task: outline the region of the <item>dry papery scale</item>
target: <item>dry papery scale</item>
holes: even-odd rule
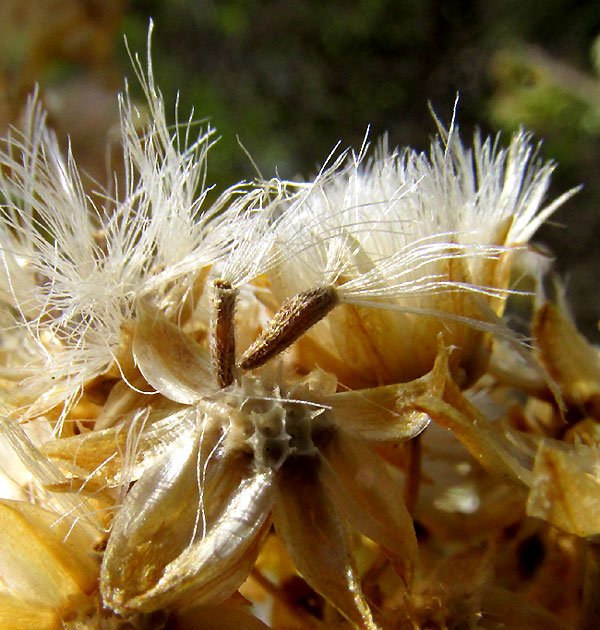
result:
[[[106,602],[122,614],[130,610],[151,612],[182,600],[203,602],[215,590],[202,574],[211,575],[212,563],[227,575],[227,556],[247,555],[243,542],[247,537],[251,554],[235,572],[233,586],[237,588],[237,571],[248,571],[246,563],[253,558],[252,549],[265,534],[266,519],[273,505],[275,523],[304,576],[360,627],[376,628],[372,615],[361,591],[351,553],[350,539],[337,511],[329,506],[319,479],[334,485],[327,492],[343,492],[339,502],[350,521],[359,520],[358,527],[377,540],[385,541],[403,573],[409,572],[416,547],[410,519],[402,505],[385,507],[386,522],[379,522],[376,517],[361,515],[357,502],[359,495],[364,506],[370,506],[372,498],[344,485],[332,471],[339,465],[332,458],[341,439],[350,448],[356,438],[339,435],[328,402],[335,406],[335,386],[330,377],[322,375],[311,385],[300,382],[288,389],[305,395],[285,396],[280,376],[267,370],[260,378],[241,376],[228,388],[219,390],[199,403],[207,412],[201,426],[180,452],[183,459],[173,459],[173,467],[191,461],[192,470],[199,466],[207,477],[201,486],[204,497],[201,502],[202,532],[167,565],[146,570],[144,560],[138,558],[137,539],[146,536],[158,546],[160,539],[150,535],[173,518],[167,513],[155,523],[158,494],[151,500],[145,494],[160,478],[150,472],[135,484],[116,518],[103,563],[102,588]],[[223,473],[223,483],[235,483],[234,497],[215,523],[213,500],[219,500],[211,489],[211,471],[216,466],[230,467],[230,474]],[[180,357],[193,349],[193,342],[175,327],[164,324],[158,336],[151,329],[142,338],[150,343],[160,339]],[[195,472],[192,476],[192,495],[183,491],[174,468],[169,481],[181,496],[171,496],[166,503],[189,504],[196,484]],[[372,472],[388,491],[394,487],[381,464],[365,451]],[[298,528],[297,520],[306,518],[299,509],[296,494],[306,502],[303,509],[320,516],[311,526]],[[313,566],[306,563],[305,550],[313,534],[321,538]],[[403,429],[408,437],[418,432],[427,424],[420,418]],[[139,509],[145,513],[140,533],[135,528]],[[339,548],[337,560],[326,560],[331,548]],[[196,547],[194,569],[186,558]],[[196,461],[193,440],[204,455]],[[392,531],[405,533],[395,542]],[[156,324],[157,313],[144,320]],[[176,516],[177,527],[182,527],[183,518]],[[334,535],[328,543],[325,530]],[[140,356],[140,367],[144,373],[144,359]],[[231,584],[219,588],[231,589]]]
[[[318,224],[311,235],[355,256],[349,264],[294,274],[294,255],[315,253],[307,236],[288,256],[276,252],[270,260],[249,254],[273,251],[269,216],[215,240],[209,253],[190,246],[180,259],[155,266],[156,247],[136,248],[153,222],[124,209],[102,252],[80,229],[75,242],[104,257],[123,236],[127,258],[141,265],[122,286],[127,266],[114,258],[78,258],[68,271],[75,287],[91,269],[96,274],[75,305],[92,318],[69,317],[70,294],[61,275],[61,242],[50,248],[11,199],[23,188],[55,228],[75,212],[86,226],[84,195],[67,195],[75,165],[63,163],[36,107],[30,115],[43,150],[29,149],[26,134],[11,143],[1,175],[10,227],[2,230],[3,294],[9,323],[3,333],[4,435],[26,465],[17,500],[0,501],[0,624],[3,630],[65,630],[266,628],[246,610],[246,596],[273,628],[537,630],[598,627],[598,593],[600,360],[597,352],[577,331],[562,305],[536,304],[533,326],[537,355],[519,346],[501,320],[512,257],[567,195],[539,210],[551,166],[531,167],[528,135],[516,133],[506,153],[494,141],[477,138],[472,152],[461,145],[454,124],[433,143],[431,155],[386,153],[365,166],[358,157],[337,180],[335,172],[310,185],[328,209],[341,207],[340,222]],[[171,175],[189,193],[186,176],[199,166],[189,152],[183,158],[162,118],[141,145],[130,102],[123,111],[132,162],[142,161],[146,180]],[[374,273],[346,289],[365,260],[360,242],[384,233],[399,220],[401,226],[376,253]],[[31,336],[46,358],[71,344],[82,353],[63,353],[55,366],[12,350],[13,335]],[[161,182],[165,226],[199,229]],[[21,387],[20,370],[30,375],[34,366],[42,383],[47,365],[60,377],[48,390]],[[191,317],[209,267],[217,277],[210,286],[210,317]],[[221,243],[247,243],[238,253],[247,262],[223,274],[219,264],[231,253]],[[255,312],[246,322],[246,307],[267,287],[260,299],[272,317],[261,333]],[[109,325],[112,347],[94,337],[89,360],[85,336],[94,321]],[[44,182],[39,184],[17,157],[21,151],[43,161]],[[149,69],[145,86],[155,120],[165,115]],[[13,418],[46,432],[41,454]],[[370,204],[359,196],[366,177],[373,190],[392,189]],[[432,299],[414,307],[393,302],[413,291]],[[65,357],[84,356],[80,387]],[[483,246],[474,246],[468,226],[483,223]],[[57,311],[75,328],[66,336],[52,319]],[[21,299],[20,277],[31,282],[32,301]],[[461,353],[472,362],[470,379],[461,377]],[[421,441],[408,456],[401,442],[418,435]],[[249,347],[236,365],[236,335]],[[106,314],[99,309],[98,287],[106,287]],[[368,226],[360,237],[342,232],[358,224]],[[44,255],[26,252],[29,237]],[[161,293],[185,279],[181,292]],[[167,295],[189,297],[184,308]],[[376,234],[383,207],[387,227]],[[403,489],[411,506],[410,516],[402,500]],[[268,241],[254,251],[256,236]],[[424,220],[401,221],[409,213]],[[418,213],[433,202],[431,215]]]

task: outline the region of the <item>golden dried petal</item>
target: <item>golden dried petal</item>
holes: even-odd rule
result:
[[[137,305],[137,317],[133,345],[133,354],[138,367],[149,384],[170,400],[187,404],[194,404],[203,395],[213,393],[216,388],[209,353],[199,344],[177,326],[169,322],[159,311],[154,309],[147,303],[140,300]]]
[[[276,531],[283,541],[296,567],[310,586],[324,597],[360,628],[375,630],[376,626],[370,609],[363,595],[357,570],[353,556],[351,540],[347,527],[333,504],[332,499],[323,486],[317,471],[318,461],[312,467],[305,457],[298,461],[290,460],[279,470],[275,485],[276,493],[273,515]]]
[[[500,427],[486,418],[474,405],[469,402],[452,380],[448,379],[443,401],[436,399],[425,399],[415,402],[415,406],[426,412],[434,421],[444,427],[451,429],[458,439],[462,442],[481,465],[511,481],[529,486],[532,480],[530,456],[530,441],[528,436],[523,436],[507,427]]]
[[[343,430],[372,443],[399,442],[415,437],[425,429],[431,420],[426,413],[410,408],[410,402],[419,399],[428,393],[427,383],[414,381],[406,385],[392,385],[338,393],[327,399],[327,404],[331,405],[336,424]]]
[[[134,329],[134,324],[133,320],[124,320],[120,327],[119,344],[115,352],[115,359],[104,374],[105,377],[118,379],[123,378],[129,382],[139,376],[139,371],[136,366],[132,354],[132,348]]]
[[[199,444],[191,436],[171,445],[170,449],[148,470],[129,492],[116,516],[102,566],[101,585],[105,601],[115,609],[125,608],[132,598],[153,588],[161,576],[165,566],[180,554],[192,538],[199,500],[196,472]]]
[[[543,396],[548,388],[547,380],[548,378],[544,371],[532,359],[528,362],[524,361],[524,356],[518,352],[514,347],[502,339],[495,339],[492,353],[488,367],[488,371],[501,385],[516,388],[535,396]]]
[[[326,371],[335,374],[336,378],[347,387],[358,387],[365,386],[364,379],[359,373],[352,370],[352,366],[341,360],[335,351],[329,348],[319,340],[315,339],[314,331],[311,330],[297,341],[291,350],[290,354],[294,357],[295,362],[301,367],[302,371],[312,370],[317,366]],[[326,321],[322,321],[313,328],[317,329],[322,325],[328,330],[329,323]]]
[[[0,571],[3,580],[10,593],[28,603],[60,610],[76,604],[77,599],[93,591],[96,586],[98,574],[98,563],[92,556],[92,549],[95,539],[90,533],[70,517],[62,517],[31,504],[16,501],[0,500]]]
[[[420,378],[408,383],[383,386],[368,389],[338,393],[324,400],[331,406],[336,422],[341,429],[371,442],[396,442],[406,440],[416,436],[426,428],[430,420],[426,413],[416,408],[416,402],[424,398],[429,399],[443,394],[448,374],[447,362],[450,351],[442,345],[438,344],[438,356],[432,371]]]
[[[30,603],[23,600],[8,593],[0,593],[0,627],[4,630],[59,630],[64,627],[58,611],[48,606],[42,606],[38,603]]]
[[[532,329],[536,339],[542,362],[552,377],[558,384],[566,402],[575,405],[581,405],[593,401],[600,405],[600,355],[578,331],[564,310],[546,302],[536,313],[532,323]]]
[[[480,376],[488,361],[491,349],[490,335],[456,319],[461,318],[489,323],[487,298],[459,288],[458,283],[467,284],[473,281],[467,264],[462,258],[451,258],[436,263],[435,274],[457,283],[457,290],[441,291],[408,301],[393,303],[377,308],[343,304],[329,315],[331,334],[341,358],[364,377],[358,387],[409,381],[422,376],[431,370],[437,354],[437,335],[443,331],[447,341],[456,348],[451,361],[453,372],[460,373],[460,381],[472,382]],[[406,312],[413,310],[423,312]]]
[[[466,386],[479,378],[485,370],[491,353],[491,335],[475,328],[471,325],[443,317],[443,313],[468,319],[475,322],[489,323],[495,317],[488,304],[491,298],[463,290],[441,291],[427,298],[427,308],[441,314],[428,317],[418,316],[415,323],[415,337],[417,345],[431,344],[442,333],[445,343],[452,346],[454,350],[449,358],[450,369],[455,378],[462,386]],[[465,260],[458,258],[451,258],[441,263],[449,280],[458,283],[475,283]]]
[[[57,463],[61,468],[79,477],[87,477],[93,472],[108,483],[115,483],[120,472],[122,463],[120,455],[123,451],[127,437],[126,431],[111,429],[47,441],[40,447],[43,454]]]
[[[510,273],[515,252],[508,249],[504,254],[498,257],[484,257],[469,261],[471,267],[474,271],[473,275],[480,286],[503,288],[507,289],[510,281]],[[495,225],[486,242],[494,245],[510,247],[509,235],[514,223],[514,215],[506,217]],[[502,300],[494,299],[490,302],[498,316],[502,315],[503,309],[505,302]]]
[[[132,414],[126,424],[74,436],[47,441],[42,446],[41,450],[48,457],[59,464],[61,468],[77,476],[88,478],[93,477],[110,485],[134,481],[152,464],[154,460],[168,449],[173,442],[194,430],[196,426],[195,409],[185,408],[175,412],[165,410],[149,411],[148,413]]]
[[[96,431],[109,428],[121,422],[136,411],[150,404],[156,400],[155,396],[140,393],[131,387],[144,391],[146,383],[138,372],[137,378],[127,381],[118,381],[111,390],[95,422],[94,427]]]
[[[412,322],[406,320],[410,317],[403,313],[397,313],[346,304],[342,304],[329,315],[331,334],[339,354],[343,361],[361,374],[363,380],[362,387],[409,380],[423,374],[418,372],[421,366],[419,362],[406,360],[407,357],[415,357],[408,336],[403,332]]]
[[[527,504],[527,514],[546,520],[554,526],[568,533],[583,537],[600,534],[600,476],[598,472],[600,464],[600,457],[595,449],[584,446],[574,446],[551,440],[544,439],[539,446],[533,470],[534,477]]]
[[[273,500],[273,471],[265,471],[241,482],[238,488],[224,504],[221,516],[207,531],[206,536],[201,537],[188,546],[183,553],[166,567],[163,575],[154,589],[135,598],[131,603],[134,607],[145,610],[152,610],[170,605],[175,601],[180,605],[218,603],[231,596],[249,575],[255,563],[264,539],[270,527],[270,516]]]
[[[272,496],[270,474],[256,475],[247,479],[248,469],[233,458],[224,458],[212,452],[217,440],[215,436],[205,435],[200,449],[200,438],[183,440],[169,450],[132,488],[116,518],[102,566],[101,587],[105,602],[117,611],[132,609],[150,612],[177,602],[189,600],[197,603],[219,601],[232,594],[248,574],[256,557],[271,507]],[[204,491],[199,496],[199,485]]]
[[[412,519],[405,506],[398,485],[391,477],[381,459],[355,439],[340,434],[330,440],[327,444],[319,471],[319,475],[333,500],[344,516],[357,530],[390,551],[401,574],[406,582],[410,582],[418,559],[418,547]]]
[[[427,412],[433,420],[442,426],[449,428],[468,449],[478,462],[488,469],[514,482],[530,485],[531,480],[531,471],[521,463],[520,453],[497,427],[484,418],[474,421],[478,414],[465,415],[448,404],[434,400],[424,404],[420,407]]]

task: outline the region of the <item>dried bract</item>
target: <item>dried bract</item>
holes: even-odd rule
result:
[[[269,526],[271,514],[278,533],[304,578],[360,627],[375,628],[369,608],[362,595],[353,558],[348,522],[390,551],[408,584],[414,569],[416,544],[412,523],[402,503],[393,499],[394,483],[382,463],[359,437],[371,436],[379,442],[396,441],[417,435],[427,424],[426,419],[416,422],[406,395],[411,387],[430,393],[441,373],[424,377],[423,383],[335,394],[335,381],[319,372],[291,385],[285,383],[274,366],[255,377],[241,376],[231,386],[208,395],[188,396],[187,431],[173,436],[168,447],[129,492],[116,517],[103,563],[102,586],[105,601],[118,611],[137,610],[148,612],[169,606],[218,601],[232,594],[249,574]],[[137,328],[161,326],[161,334],[140,330],[135,336],[143,339],[147,352],[136,360],[151,386],[168,399],[183,402],[177,370],[157,348],[163,345],[178,349],[179,364],[205,364],[207,351],[174,326],[160,325],[161,316],[157,313],[137,324]],[[377,424],[371,432],[361,432],[362,412],[370,407]],[[366,465],[367,477],[357,467]]]

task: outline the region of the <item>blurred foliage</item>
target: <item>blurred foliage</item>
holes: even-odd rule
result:
[[[553,195],[584,182],[585,188],[555,218],[569,230],[550,225],[539,235],[559,257],[558,262],[581,325],[589,334],[595,331],[600,308],[600,276],[595,251],[600,235],[600,179],[595,175],[600,156],[600,81],[598,77],[600,5],[592,1],[548,0],[542,5],[514,0],[492,3],[481,0],[347,0],[282,2],[238,0],[3,0],[0,11],[0,117],[14,121],[18,105],[37,79],[59,129],[71,131],[77,159],[97,177],[104,166],[104,142],[99,138],[117,122],[114,91],[122,85],[122,75],[134,75],[120,34],[127,34],[131,50],[145,54],[148,21],[151,16],[156,24],[152,47],[157,79],[168,103],[174,104],[180,90],[180,115],[184,118],[193,106],[197,118],[208,117],[222,137],[210,157],[209,174],[217,189],[256,174],[241,142],[264,176],[309,176],[323,163],[336,143],[360,147],[369,124],[371,140],[387,131],[391,143],[425,148],[435,126],[426,108],[429,101],[442,121],[449,122],[456,94],[461,93],[457,117],[466,138],[477,125],[487,134],[524,125],[542,139],[541,156],[558,160]]]
[[[596,77],[584,74],[567,65],[553,60],[543,50],[535,48],[522,48],[515,50],[501,50],[492,59],[491,68],[497,83],[496,95],[490,101],[492,119],[500,126],[513,129],[518,123],[530,129],[544,129],[546,137],[546,151],[562,163],[581,162],[581,166],[597,161],[599,148],[593,141],[600,132],[600,82]]]
[[[118,118],[115,90],[122,85],[122,71],[117,64],[115,52],[120,44],[125,0],[1,0],[0,5],[0,129],[18,119],[26,99],[37,83],[52,124],[61,139],[68,133],[80,167],[104,183],[106,178],[107,136]]]

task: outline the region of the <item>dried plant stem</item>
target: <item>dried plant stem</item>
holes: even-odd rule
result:
[[[418,499],[420,485],[421,471],[421,446],[420,435],[419,435],[405,443],[405,450],[407,457],[407,462],[406,477],[404,489],[404,501],[408,511],[413,516]]]
[[[211,358],[219,386],[223,388],[232,384],[234,380],[233,371],[235,364],[235,332],[234,319],[237,290],[232,287],[230,283],[222,280],[215,280],[213,284],[213,311],[211,347]]]
[[[322,319],[340,302],[339,296],[335,288],[331,286],[323,286],[303,292],[284,302],[280,309],[275,314],[267,327],[241,358],[240,365],[244,370],[249,370],[259,367],[286,349],[305,332]]]
[[[582,611],[579,626],[579,630],[597,630],[600,626],[600,541],[596,539],[587,539],[585,555],[585,568],[583,592]]]

